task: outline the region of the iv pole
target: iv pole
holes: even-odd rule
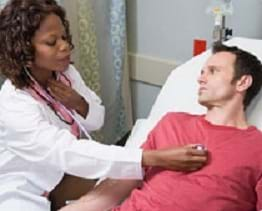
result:
[[[213,30],[213,42],[216,43],[222,43],[222,42],[227,40],[232,36],[233,32],[233,30],[229,28],[226,27],[226,15],[232,15],[233,11],[232,5],[232,1],[230,0],[213,0],[211,1],[211,5],[208,9],[207,12],[213,14],[215,19],[215,24]]]

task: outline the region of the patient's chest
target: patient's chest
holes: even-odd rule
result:
[[[192,143],[199,143],[203,144],[207,147],[209,154],[209,162],[204,168],[197,172],[185,174],[155,168],[151,169],[147,172],[144,185],[142,189],[155,197],[150,198],[157,203],[166,204],[174,204],[178,208],[190,206],[201,206],[206,205],[211,207],[208,210],[216,210],[215,207],[225,207],[225,210],[249,210],[256,202],[255,186],[262,173],[262,143],[261,134],[253,128],[246,131],[233,130],[232,128],[215,127],[206,125],[201,122],[187,122],[179,121],[182,123],[177,126],[167,124],[164,128],[164,133],[160,142],[160,135],[155,141],[155,148],[164,148],[170,146],[179,146]],[[207,210],[205,206],[198,210]]]
[[[199,188],[205,188],[216,189],[216,191],[220,190],[224,191],[226,189],[229,191],[242,191],[250,189],[255,189],[256,183],[260,179],[262,170],[261,162],[258,157],[262,158],[252,150],[247,152],[248,149],[240,148],[222,147],[224,148],[209,149],[209,159],[208,164],[198,171],[190,173],[186,173],[176,172],[165,170],[158,168],[153,168],[149,170],[146,175],[146,180],[152,184],[156,183],[157,184],[162,183],[163,185],[170,186],[177,185],[180,183],[187,183],[192,186],[199,186]]]
[[[178,208],[182,210],[192,210],[192,207],[198,207],[200,208],[195,210],[207,210],[205,206],[209,206],[209,210],[225,210],[232,211],[236,210],[241,211],[252,210],[256,203],[256,194],[255,189],[257,181],[261,172],[261,166],[256,166],[256,162],[252,162],[257,159],[249,153],[236,152],[218,149],[211,153],[211,159],[209,164],[201,170],[193,173],[179,173],[155,168],[148,171],[145,180],[143,188],[147,195],[151,195],[152,203],[161,204],[161,206],[172,205],[173,209]],[[165,208],[164,210],[169,210]]]

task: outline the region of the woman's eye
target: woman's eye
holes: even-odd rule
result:
[[[56,40],[52,40],[54,41],[47,41],[46,44],[50,46],[55,46],[56,44]]]
[[[63,35],[62,38],[62,40],[67,40],[67,36],[65,35]]]

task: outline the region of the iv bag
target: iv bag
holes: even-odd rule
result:
[[[5,5],[7,2],[7,0],[0,0],[0,9],[2,9]]]
[[[206,12],[209,14],[212,14],[216,16],[219,15],[225,16],[226,15],[232,15],[233,13],[233,7],[232,0],[209,0],[209,5]]]

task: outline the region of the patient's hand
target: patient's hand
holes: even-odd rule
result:
[[[206,149],[200,150],[196,149],[195,145],[185,145],[187,146],[180,147],[157,150],[153,150],[145,151],[143,153],[143,158],[142,162],[144,166],[156,166],[171,170],[180,171],[194,171],[199,169],[203,167],[207,162],[208,157],[208,153]]]

